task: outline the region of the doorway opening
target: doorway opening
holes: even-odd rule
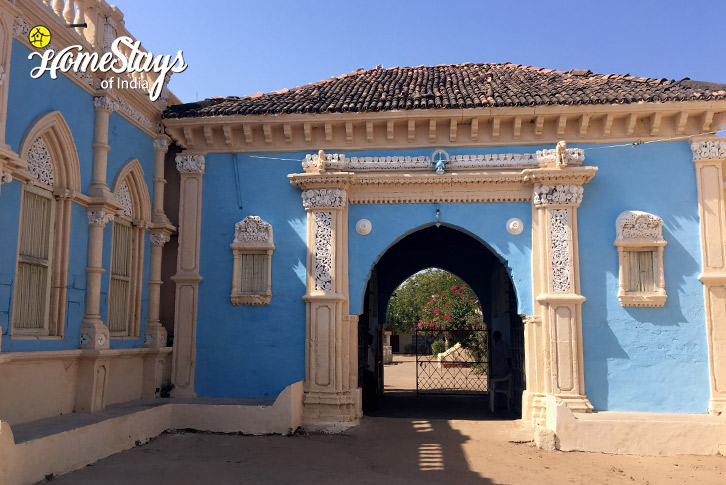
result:
[[[524,348],[522,319],[517,313],[517,297],[505,263],[481,240],[458,228],[442,224],[423,227],[403,237],[387,249],[372,269],[367,283],[362,313],[359,318],[359,344],[358,348],[359,384],[363,391],[364,414],[375,415],[457,418],[518,418],[521,414],[521,395],[524,388]],[[431,308],[417,321],[412,321],[411,311],[403,315],[389,313],[392,297],[395,308],[398,295],[432,276],[449,276],[447,281],[458,282],[441,293],[427,295],[433,307],[452,304],[448,299],[466,299],[468,308],[475,308],[479,315],[473,316],[469,311],[466,325],[460,326],[454,322],[442,324],[440,318],[433,320]],[[506,359],[509,371],[506,376],[497,375],[491,360],[495,350],[492,335],[496,332],[500,342],[496,349],[507,348],[506,354],[498,357]],[[489,411],[493,392],[495,412]],[[494,378],[507,378],[495,383]]]

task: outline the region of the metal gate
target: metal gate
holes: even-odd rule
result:
[[[416,350],[417,394],[484,394],[488,393],[489,353],[488,330],[435,330],[417,329],[414,344]]]

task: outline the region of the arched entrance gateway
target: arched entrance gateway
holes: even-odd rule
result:
[[[366,287],[359,322],[358,356],[359,384],[363,390],[364,410],[374,407],[365,401],[383,392],[384,373],[381,329],[385,325],[388,305],[397,287],[410,276],[428,268],[440,268],[464,280],[477,296],[482,310],[480,321],[486,322],[486,327],[469,327],[465,330],[456,329],[445,333],[432,330],[424,325],[411,337],[420,349],[416,353],[416,367],[411,372],[409,386],[422,394],[481,395],[489,391],[490,332],[499,331],[512,346],[512,374],[513,394],[521,402],[524,380],[522,319],[517,313],[516,293],[504,260],[475,236],[461,228],[447,224],[435,223],[417,228],[398,239],[385,251],[372,268]],[[454,347],[441,363],[429,350],[429,344],[445,335],[450,342],[447,348]],[[477,403],[483,410],[486,406],[482,403]]]
[[[526,422],[545,425],[545,402],[548,395],[558,397],[574,412],[588,412],[593,409],[584,392],[580,307],[585,298],[580,294],[577,234],[577,209],[583,197],[582,185],[592,179],[598,168],[581,166],[584,158],[583,150],[560,147],[531,154],[456,155],[452,157],[438,149],[429,157],[374,157],[356,158],[320,153],[303,162],[304,173],[288,175],[291,183],[302,190],[303,204],[307,212],[306,353],[303,424],[308,429],[336,429],[354,425],[362,415],[361,390],[358,386],[358,318],[363,317],[366,288],[372,269],[378,284],[384,281],[380,272],[390,272],[376,294],[391,290],[420,265],[420,270],[439,261],[473,285],[482,283],[477,294],[489,294],[484,278],[505,261],[517,296],[517,313],[524,316],[526,388],[522,397],[522,416]],[[384,298],[379,298],[377,311],[385,308]],[[444,160],[434,167],[434,156]]]

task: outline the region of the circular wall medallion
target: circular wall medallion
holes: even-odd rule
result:
[[[507,221],[506,226],[508,232],[513,235],[518,235],[523,232],[524,226],[522,220],[518,218],[512,218]]]
[[[367,235],[371,232],[372,228],[372,224],[370,220],[366,219],[361,219],[357,221],[356,226],[356,230],[359,234],[363,235]]]
[[[103,346],[106,342],[106,337],[104,334],[100,334],[97,338],[97,342],[99,346]]]

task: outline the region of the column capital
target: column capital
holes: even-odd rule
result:
[[[88,217],[88,221],[89,225],[104,226],[109,222],[113,220],[115,214],[104,212],[106,211],[100,210],[95,211],[90,209],[87,213]]]
[[[533,204],[538,207],[553,206],[571,206],[578,207],[582,201],[584,190],[581,185],[535,185],[533,191]]]
[[[111,112],[118,108],[118,104],[108,96],[104,95],[105,96],[94,96],[94,109],[98,111],[103,110]]]
[[[185,175],[185,173],[192,174],[204,174],[205,166],[205,155],[201,154],[181,154],[176,156],[175,160],[178,171]]]
[[[168,140],[166,137],[162,137],[154,139],[153,145],[155,152],[159,152],[166,153],[168,150],[169,145]]]
[[[690,146],[693,153],[693,158],[694,162],[701,161],[717,161],[726,160],[726,140],[699,140],[691,142]]]
[[[163,232],[161,233],[152,233],[150,236],[150,245],[155,246],[163,247],[170,240],[170,236]]]
[[[344,189],[310,189],[303,191],[301,195],[302,197],[303,205],[306,210],[319,209],[341,209],[345,207],[347,202],[347,193]]]

